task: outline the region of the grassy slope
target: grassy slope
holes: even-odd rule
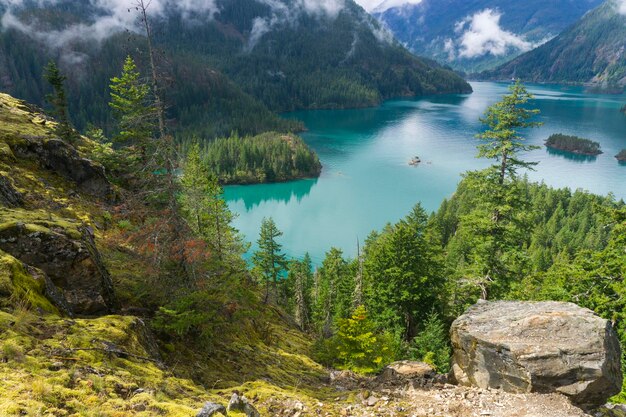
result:
[[[221,297],[237,303],[238,313],[224,323],[218,339],[211,341],[211,351],[184,340],[157,340],[148,332],[149,322],[133,316],[116,315],[94,318],[69,319],[58,315],[55,308],[41,295],[41,284],[30,278],[21,262],[0,251],[0,415],[103,416],[154,415],[193,416],[207,399],[226,404],[233,389],[238,389],[255,399],[265,416],[263,398],[296,398],[311,405],[332,395],[320,387],[326,374],[323,368],[307,357],[311,343],[277,310],[261,305],[253,287],[221,292]],[[52,124],[19,101],[0,94],[0,171],[12,178],[15,186],[25,197],[24,209],[0,209],[0,225],[17,221],[35,225],[62,227],[68,229],[79,223],[87,223],[95,228],[98,245],[114,280],[119,297],[125,306],[141,306],[145,267],[140,256],[124,241],[124,232],[117,228],[104,229],[106,211],[112,208],[91,197],[70,192],[74,186],[53,172],[43,169],[34,161],[15,158],[8,145],[20,140],[21,135],[48,136]],[[110,354],[103,349],[112,344],[127,354]],[[81,146],[89,148],[86,140]]]

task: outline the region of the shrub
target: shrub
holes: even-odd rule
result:
[[[12,340],[6,340],[2,345],[0,351],[1,359],[6,362],[11,361],[15,361],[19,362],[23,361],[24,357],[24,352],[21,346]]]
[[[361,306],[355,310],[350,318],[336,320],[336,333],[333,337],[317,343],[316,350],[316,356],[319,361],[342,369],[346,369],[365,374],[374,373],[394,360],[394,345],[393,338],[387,333],[375,333],[374,324],[369,320],[365,307]]]
[[[450,362],[451,350],[449,344],[447,327],[436,313],[432,312],[427,318],[424,324],[422,332],[415,337],[409,347],[409,356],[414,360],[419,360],[434,366],[439,373],[447,373],[450,368]]]

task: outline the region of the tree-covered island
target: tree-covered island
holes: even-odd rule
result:
[[[596,156],[603,153],[599,143],[588,139],[581,138],[576,136],[562,134],[552,134],[545,143],[546,147],[575,154],[589,156]]]

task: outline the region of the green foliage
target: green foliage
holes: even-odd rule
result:
[[[506,266],[508,280],[511,290],[504,287],[491,287],[501,298],[514,291],[523,278],[533,273],[547,270],[557,261],[569,259],[582,250],[600,250],[606,246],[611,227],[607,227],[602,211],[616,207],[612,197],[600,197],[580,190],[573,192],[566,189],[553,189],[543,184],[533,184],[524,179],[512,183],[513,195],[524,195],[525,209],[515,213],[512,218],[517,224],[506,229],[503,234],[509,248]],[[489,184],[479,178],[467,178],[462,181],[453,197],[444,202],[431,220],[432,226],[439,231],[446,255],[446,264],[449,271],[447,285],[451,297],[450,314],[454,316],[460,314],[481,296],[480,289],[470,278],[473,268],[482,264],[481,258],[491,244],[488,237],[475,235],[475,222],[489,220],[489,207],[485,207],[484,199],[489,190],[486,186],[482,188],[475,186],[480,183]],[[468,183],[475,180],[475,184]]]
[[[289,262],[288,275],[282,286],[282,299],[289,310],[293,312],[294,319],[301,329],[306,330],[310,329],[312,314],[312,302],[311,298],[313,287],[313,277],[311,259],[307,252],[303,260],[292,260]]]
[[[411,342],[409,346],[409,354],[412,359],[425,362],[433,366],[440,374],[446,374],[450,369],[451,353],[451,349],[449,341],[448,328],[437,313],[431,312],[423,323],[422,329],[419,333]]]
[[[181,179],[182,191],[179,198],[183,214],[193,233],[207,243],[210,249],[220,262],[228,261],[227,263],[235,264],[245,250],[245,246],[237,230],[233,228],[231,224],[234,217],[222,196],[223,192],[215,176],[208,171],[205,165],[201,162],[199,146],[195,143],[190,150],[185,161],[183,175]]]
[[[62,140],[73,143],[79,138],[71,123],[68,108],[68,101],[66,96],[65,87],[66,76],[62,75],[56,63],[51,60],[44,69],[44,78],[49,83],[53,90],[51,94],[46,95],[46,100],[53,108],[53,114],[57,120],[57,125],[54,131]]]
[[[509,87],[510,94],[504,96],[502,100],[487,108],[484,117],[479,120],[488,128],[476,136],[484,142],[477,146],[479,152],[477,157],[496,160],[498,164],[492,165],[491,169],[498,170],[499,175],[498,180],[501,185],[506,177],[514,178],[520,168],[532,168],[536,163],[528,162],[518,159],[518,154],[539,148],[536,146],[524,144],[524,138],[519,134],[519,129],[538,127],[542,123],[530,121],[540,111],[536,109],[527,109],[526,104],[534,98],[520,81],[518,81]]]
[[[227,138],[217,139],[206,144],[202,151],[203,161],[211,172],[216,174],[222,184],[241,183],[257,183],[283,181],[309,177],[318,177],[321,171],[321,165],[317,156],[305,143],[302,139],[294,135],[270,132],[252,137],[248,136],[241,138],[236,134]]]
[[[325,258],[321,266],[317,271],[314,278],[313,295],[313,314],[312,314],[314,329],[321,335],[328,338],[332,333],[332,324],[338,320],[349,317],[353,309],[352,302],[352,296],[354,289],[354,275],[350,264],[343,258],[343,254],[341,250],[336,248],[331,248],[326,254]]]
[[[280,232],[272,218],[264,218],[262,222],[258,243],[258,250],[254,252],[252,259],[255,270],[261,281],[265,283],[265,290],[264,303],[267,303],[270,297],[270,285],[273,290],[273,295],[277,296],[277,286],[282,273],[285,269],[287,265],[286,257],[282,252],[282,247],[275,239],[282,236],[282,232]]]
[[[179,338],[201,339],[207,341],[216,335],[216,330],[222,323],[223,317],[220,313],[220,305],[215,302],[209,302],[215,298],[212,293],[205,291],[195,291],[187,295],[178,298],[174,301],[164,307],[160,307],[152,324],[157,331]]]
[[[401,336],[406,341],[411,340],[434,306],[440,305],[444,297],[444,274],[439,243],[435,234],[427,225],[427,215],[418,203],[408,216],[394,225],[388,225],[381,233],[370,236],[365,246],[364,269],[365,302],[374,320],[379,326]]]
[[[526,212],[528,205],[528,197],[519,183],[517,173],[519,169],[531,169],[536,163],[520,160],[519,153],[537,148],[525,143],[519,129],[537,127],[541,123],[530,121],[539,111],[535,109],[527,109],[527,104],[533,97],[519,81],[509,87],[510,94],[504,96],[501,101],[489,107],[481,121],[488,129],[476,136],[484,142],[477,146],[479,152],[477,156],[495,160],[495,164],[483,171],[466,173],[465,178],[466,186],[474,189],[476,194],[482,196],[476,201],[477,207],[461,219],[461,233],[465,239],[465,248],[462,265],[457,265],[458,280],[470,294],[478,288],[481,298],[500,297],[506,293],[517,272],[518,266],[524,262],[524,254],[519,245],[519,237],[527,233],[530,226]]]
[[[156,114],[150,102],[150,86],[141,80],[141,76],[132,57],[127,56],[120,76],[111,78],[110,88],[111,92],[111,99],[109,105],[118,124],[119,133],[114,136],[115,141],[125,146],[132,146],[137,148],[138,157],[144,165],[148,157],[153,133],[156,128]]]
[[[349,318],[338,319],[336,323],[336,335],[319,343],[322,345],[318,348],[319,359],[340,368],[366,374],[375,373],[387,364],[394,360],[394,346],[392,337],[386,333],[375,333],[375,323],[369,320],[365,307],[359,305]]]
[[[600,149],[600,144],[597,142],[575,136],[560,134],[552,134],[545,143],[547,147],[573,153],[593,156],[603,153]]]

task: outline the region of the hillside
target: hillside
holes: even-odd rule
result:
[[[405,4],[400,6],[386,7],[384,2],[373,14],[393,32],[394,36],[410,50],[418,55],[431,57],[456,69],[471,72],[492,68],[509,60],[557,35],[576,21],[589,10],[599,5],[602,0],[571,0],[545,1],[533,0],[524,2],[495,0],[426,0],[413,4]]]
[[[120,211],[126,191],[109,183],[102,166],[88,159],[95,144],[82,137],[76,149],[54,137],[51,130],[56,123],[34,107],[0,93],[0,345],[0,415],[50,415],[99,416],[194,416],[206,401],[226,404],[234,391],[247,396],[262,416],[289,415],[394,415],[399,416],[439,414],[455,417],[496,412],[505,406],[504,417],[540,414],[551,417],[588,416],[561,395],[517,394],[444,384],[440,380],[422,379],[411,382],[413,389],[405,390],[406,381],[359,376],[351,372],[330,372],[309,358],[313,351],[309,335],[300,331],[282,309],[260,301],[259,291],[245,271],[215,274],[198,295],[200,303],[187,313],[208,312],[191,329],[179,328],[173,333],[158,323],[165,317],[184,318],[170,307],[154,312],[174,283],[154,281],[155,273],[149,259],[129,234],[132,223],[141,221],[140,214]]]
[[[170,115],[179,131],[186,135],[197,134],[204,137],[225,136],[236,130],[241,134],[255,134],[270,130],[289,131],[301,129],[302,125],[280,119],[273,112],[307,108],[334,108],[372,106],[390,97],[471,91],[471,87],[455,74],[431,62],[415,57],[397,43],[362,9],[350,0],[337,10],[323,5],[314,7],[291,0],[268,2],[257,0],[219,0],[214,9],[201,7],[190,9],[184,2],[176,6],[153,5],[150,18],[154,26],[161,70],[169,81],[167,88]],[[4,6],[3,30],[0,36],[0,88],[42,106],[46,88],[41,79],[42,67],[51,58],[60,60],[62,69],[70,76],[68,81],[71,110],[77,126],[83,130],[89,121],[108,130],[111,120],[107,105],[109,79],[119,73],[125,55],[131,53],[145,72],[145,41],[139,34],[135,15],[122,6],[110,8],[99,2],[78,4],[65,0],[61,0],[40,8],[31,4]]]
[[[626,14],[620,12],[618,0],[607,0],[601,6],[590,12],[574,25],[549,42],[493,70],[482,73],[481,78],[490,79],[510,79],[513,75],[526,81],[562,83],[588,83],[604,89],[613,90],[621,90],[626,84],[626,56],[624,52],[626,45]]]

